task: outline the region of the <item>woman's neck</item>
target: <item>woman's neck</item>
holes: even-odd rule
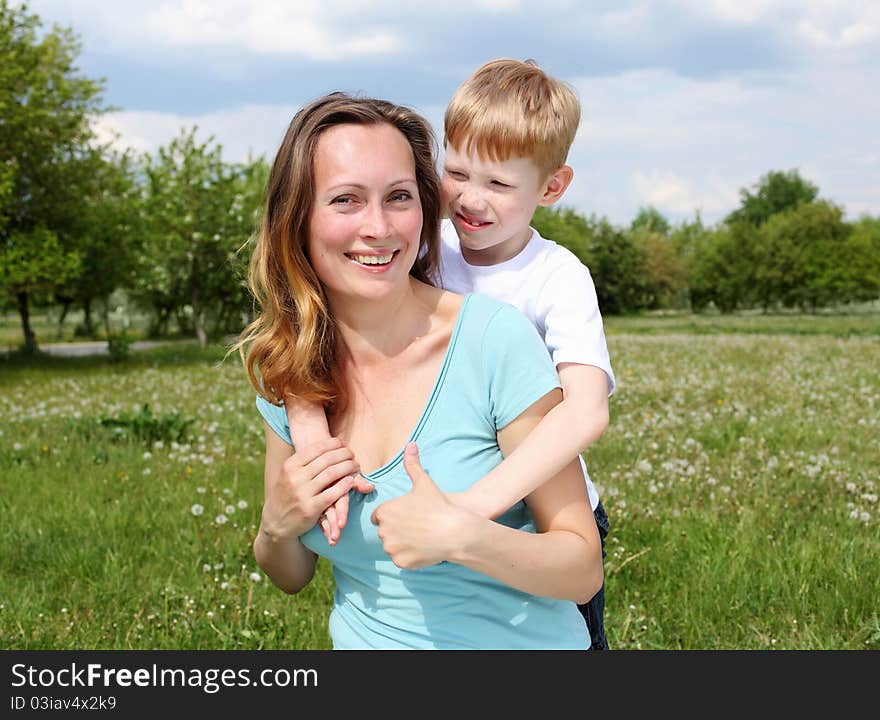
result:
[[[436,310],[442,291],[410,278],[397,294],[375,301],[361,299],[341,298],[328,298],[330,307],[341,340],[345,345],[350,361],[356,365],[365,364],[395,356],[402,352],[416,340],[428,334],[432,326],[432,315]]]

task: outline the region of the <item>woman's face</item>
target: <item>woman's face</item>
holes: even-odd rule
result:
[[[314,158],[314,197],[310,215],[307,247],[312,266],[331,300],[335,298],[381,299],[408,282],[409,273],[417,257],[422,226],[422,210],[418,191],[413,154],[408,141],[398,130],[388,124],[368,125],[345,124],[329,128],[319,137]]]

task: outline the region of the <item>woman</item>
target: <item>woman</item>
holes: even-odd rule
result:
[[[269,181],[266,212],[252,260],[249,282],[262,310],[241,341],[250,345],[245,362],[266,427],[265,503],[254,551],[258,563],[277,587],[294,594],[311,581],[319,554],[332,562],[336,587],[330,630],[335,648],[585,648],[590,642],[575,603],[591,598],[603,582],[599,541],[577,462],[493,523],[457,506],[448,499],[480,478],[514,448],[561,397],[557,375],[534,328],[513,308],[480,295],[459,296],[430,285],[438,254],[439,186],[434,167],[434,142],[428,125],[418,114],[386,102],[334,93],[312,103],[295,115],[275,159]],[[333,438],[293,451],[282,401],[288,393],[325,404]],[[372,485],[371,493],[351,493],[348,525],[338,543],[330,548],[316,523],[324,511],[353,486],[359,470]],[[416,547],[437,564],[408,570],[407,550]]]

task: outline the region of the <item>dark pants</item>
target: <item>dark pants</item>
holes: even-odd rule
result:
[[[608,650],[609,648],[605,633],[604,622],[605,592],[604,594],[604,584],[589,602],[578,607],[586,622],[591,638],[591,650]],[[603,505],[599,502],[594,512],[595,519],[601,542],[603,561],[606,555],[605,547],[609,526],[608,518]]]

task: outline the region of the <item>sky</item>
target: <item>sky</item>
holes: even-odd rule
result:
[[[545,71],[573,85],[580,98],[583,117],[568,159],[575,178],[559,204],[627,227],[641,207],[653,206],[674,223],[699,217],[712,224],[739,206],[741,189],[751,189],[767,171],[794,169],[819,188],[819,195],[842,206],[848,219],[880,214],[880,11],[878,0],[657,0],[597,2],[562,0],[451,0],[416,2],[377,0],[33,0],[27,5],[46,22],[72,27],[83,43],[78,67],[86,76],[105,79],[105,103],[116,108],[95,123],[101,137],[140,152],[153,152],[186,128],[197,126],[199,139],[214,138],[230,162],[261,155],[271,162],[293,113],[302,105],[329,91],[340,90],[384,98],[417,110],[430,121],[441,143],[443,109],[456,88],[482,63],[498,57],[536,60]]]

